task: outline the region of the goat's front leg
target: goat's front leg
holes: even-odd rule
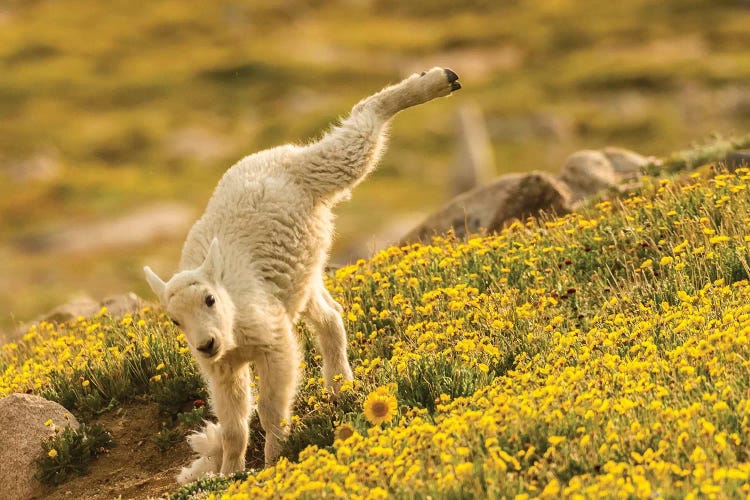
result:
[[[299,367],[301,361],[298,344],[290,327],[275,344],[265,349],[258,354],[255,361],[256,370],[259,378],[258,411],[260,422],[265,432],[265,440],[264,456],[266,466],[273,465],[280,454],[282,444],[288,435],[290,427],[292,406],[297,387]]]
[[[220,472],[225,475],[244,470],[245,466],[245,455],[248,443],[249,433],[248,424],[252,406],[252,397],[250,391],[250,374],[248,365],[244,364],[241,368],[234,370],[228,370],[213,374],[209,381],[209,388],[211,399],[221,430],[222,459]]]

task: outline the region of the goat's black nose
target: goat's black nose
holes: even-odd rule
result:
[[[198,347],[197,346],[197,350],[207,354],[212,352],[215,343],[215,339],[211,337],[211,339],[202,345]]]

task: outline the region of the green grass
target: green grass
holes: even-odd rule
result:
[[[67,427],[47,440],[43,443],[44,455],[37,461],[38,469],[37,477],[42,484],[49,485],[58,485],[63,483],[72,476],[86,473],[94,459],[116,445],[107,431],[99,424],[89,425],[83,423],[77,430]]]

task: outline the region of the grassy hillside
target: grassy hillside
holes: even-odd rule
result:
[[[161,263],[166,271],[177,263],[181,234],[144,244],[64,254],[33,252],[34,243],[65,228],[113,217],[157,200],[181,201],[199,214],[223,170],[245,154],[283,142],[302,141],[315,136],[362,97],[412,71],[438,64],[454,68],[465,86],[460,95],[407,112],[395,119],[391,147],[378,170],[339,211],[337,254],[342,255],[353,241],[363,240],[404,213],[428,212],[445,201],[453,150],[453,124],[458,106],[477,101],[486,114],[499,173],[536,169],[556,170],[567,155],[579,148],[615,144],[658,156],[717,132],[726,135],[749,128],[750,12],[740,0],[684,0],[609,2],[587,0],[469,1],[465,2],[376,0],[217,2],[162,0],[134,5],[130,2],[11,0],[0,5],[0,233],[0,326],[27,319],[83,290],[97,297],[132,290],[147,295],[140,268],[145,263]],[[57,165],[58,175],[29,182],[16,180],[18,166],[39,156]]]
[[[458,241],[448,236],[429,245],[392,248],[331,274],[327,285],[343,306],[355,379],[335,402],[322,387],[318,356],[303,326],[299,330],[306,348],[303,383],[295,404],[292,435],[277,466],[237,476],[226,498],[343,495],[359,498],[432,496],[439,498],[620,496],[628,498],[743,497],[750,493],[750,282],[750,191],[750,169],[710,177],[708,168],[677,181],[646,179],[644,190],[621,200],[604,201],[565,218],[518,222],[499,235]],[[158,402],[164,412],[185,423],[193,401],[206,396],[180,335],[159,311],[146,310],[117,322],[103,315],[58,328],[46,324],[29,332],[22,342],[3,346],[0,358],[0,394],[28,390],[59,401],[81,416],[113,409],[137,396]],[[176,492],[179,499],[203,489],[224,491],[232,481],[205,480]],[[260,466],[262,445],[255,420],[248,464]]]

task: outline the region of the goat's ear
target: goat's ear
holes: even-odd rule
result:
[[[200,268],[201,273],[215,282],[219,282],[222,272],[222,261],[218,238],[214,237],[210,245],[206,258]]]
[[[154,293],[156,294],[160,301],[164,302],[164,293],[166,286],[165,282],[157,275],[153,272],[149,266],[145,266],[144,270],[147,281]]]

